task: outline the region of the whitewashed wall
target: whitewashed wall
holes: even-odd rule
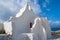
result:
[[[12,22],[4,22],[4,29],[7,35],[12,35]]]
[[[21,33],[30,33],[31,32],[31,29],[30,29],[30,22],[34,23],[34,20],[36,18],[36,15],[34,13],[32,9],[30,9],[30,5],[26,5],[26,7],[23,9],[20,10],[20,12],[18,13],[19,15],[15,18],[14,22],[12,24],[13,27],[12,28],[13,29],[13,36],[14,38],[18,38],[19,34],[21,34]],[[23,12],[21,13],[22,10]],[[21,13],[21,16],[20,13]],[[24,10],[24,11],[23,10]]]
[[[44,27],[47,33],[47,37],[50,38],[51,38],[51,29],[49,24],[47,18],[41,18],[43,27]]]
[[[41,19],[42,18],[36,18],[33,25],[33,28],[31,29],[33,34],[33,40],[47,40],[46,30],[45,29],[42,24]]]

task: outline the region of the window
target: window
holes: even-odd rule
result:
[[[32,28],[32,22],[30,22],[30,28]]]

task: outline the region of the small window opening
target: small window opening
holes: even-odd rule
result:
[[[30,21],[30,28],[32,28],[32,23]]]

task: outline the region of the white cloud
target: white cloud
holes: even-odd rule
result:
[[[49,0],[45,0],[42,4],[43,8],[46,8],[47,11],[50,11],[52,9],[48,8],[49,3],[50,5],[50,1]]]
[[[37,13],[40,13],[41,11],[39,4],[37,3],[38,0],[33,0],[33,1],[32,0],[0,0],[0,19],[2,19],[3,20],[3,18],[5,18],[4,16],[8,13],[9,16],[8,17],[10,17],[10,15],[15,15],[19,10],[20,9],[25,6],[24,6],[27,2],[30,2],[30,4],[32,4],[32,7],[34,11],[37,14]],[[3,6],[1,7],[1,6]],[[7,17],[7,16],[6,16]],[[7,18],[6,19],[7,19]]]
[[[15,11],[17,9],[17,5],[13,4],[13,2],[8,0],[1,0],[0,3],[2,5],[12,11]]]
[[[44,8],[46,8],[46,2],[44,2],[43,5]]]
[[[50,11],[52,9],[47,9],[45,10]]]
[[[39,5],[37,4],[33,4],[32,7],[33,11],[37,14],[42,12],[42,10],[41,10]]]
[[[50,20],[49,22],[52,28],[60,28],[60,21],[56,20],[58,21],[54,21]]]
[[[46,3],[49,3],[49,0],[45,0]]]
[[[58,25],[60,25],[60,21],[57,21],[53,22],[53,24]]]
[[[60,21],[53,21],[49,20],[49,23],[56,24],[60,24]]]
[[[37,0],[34,0],[34,4],[37,4]]]
[[[49,5],[49,0],[45,0],[42,5],[44,5],[42,6],[46,8],[47,6],[48,3]]]

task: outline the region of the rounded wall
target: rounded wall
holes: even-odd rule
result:
[[[51,38],[51,29],[49,24],[47,18],[41,18],[43,27],[44,27],[47,33],[48,38]]]
[[[42,18],[36,18],[34,22],[32,30],[31,30],[34,35],[33,34],[33,39],[36,40],[47,40],[46,30],[45,29],[42,24],[41,19]]]

